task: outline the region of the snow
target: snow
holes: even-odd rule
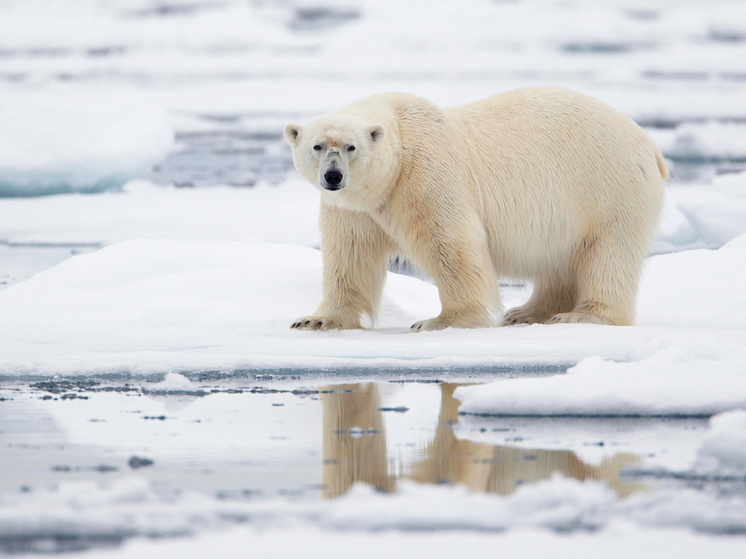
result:
[[[697,378],[696,369],[707,364],[710,374],[735,385],[731,393],[715,384],[701,392],[701,400],[678,404],[655,403],[661,392],[631,413],[644,413],[645,406],[655,406],[655,413],[682,413],[689,404],[698,413],[714,413],[741,400],[739,367],[743,358],[743,331],[746,326],[746,308],[738,296],[745,258],[746,237],[742,236],[717,251],[701,250],[651,257],[639,294],[639,326],[553,325],[477,330],[450,330],[419,335],[408,332],[415,320],[440,312],[436,286],[410,277],[389,274],[379,325],[371,331],[315,333],[291,331],[288,326],[298,317],[313,312],[321,299],[321,254],[316,250],[290,245],[230,242],[146,240],[121,242],[89,254],[79,255],[0,293],[0,311],[7,320],[0,326],[1,368],[8,374],[56,374],[136,371],[149,374],[181,370],[296,367],[324,368],[355,367],[398,370],[573,362],[596,355],[575,372],[598,369],[627,371],[636,378],[645,378],[645,371],[661,367],[657,391],[684,369]],[[529,294],[526,289],[506,294],[506,305],[520,304]],[[630,363],[603,363],[603,359],[634,360]],[[645,343],[649,353],[633,356]],[[566,382],[583,383],[570,373]]]
[[[742,279],[746,270],[746,233],[742,235],[717,250],[693,250],[650,257],[646,263],[638,296],[636,324],[642,326],[651,325],[677,327],[686,325],[718,329],[725,328],[746,328],[746,302],[740,295],[742,288]]]
[[[694,248],[717,248],[746,232],[746,173],[742,172],[716,177],[710,185],[690,185],[667,188],[665,205],[653,248],[654,253],[671,252]]]
[[[319,194],[311,186],[296,179],[277,186],[262,184],[252,188],[219,187],[198,189],[157,186],[148,181],[131,181],[124,186],[121,192],[109,192],[83,196],[75,194],[33,198],[0,199],[0,239],[15,244],[89,244],[104,245],[127,240],[150,238],[213,241],[245,241],[285,243],[316,247],[321,243],[318,228]]]
[[[547,379],[518,379],[475,387],[458,388],[454,396],[462,402],[460,413],[499,415],[541,416],[706,416],[746,406],[746,378],[743,367],[746,351],[742,345],[725,343],[715,339],[699,336],[674,338],[674,347],[658,351],[649,357],[625,363],[604,360],[599,357],[586,358],[568,370],[567,374]],[[696,350],[688,350],[694,341]]]
[[[666,156],[677,159],[743,159],[746,155],[746,125],[730,122],[710,122],[702,124],[696,123],[685,124],[676,128],[672,144],[659,146]]]
[[[722,473],[743,473],[746,469],[746,411],[740,409],[711,417],[710,422],[710,430],[700,449],[700,469]]]
[[[183,393],[195,393],[199,391],[198,386],[181,374],[172,372],[167,374],[164,380],[149,387],[148,391],[151,393],[172,393],[176,392]]]
[[[461,534],[478,539],[480,535],[500,535],[506,528],[516,535],[527,529],[543,538],[557,537],[555,533],[573,530],[574,537],[588,537],[588,531],[605,528],[593,538],[600,543],[614,536],[618,523],[623,522],[632,533],[657,528],[677,528],[674,534],[715,543],[733,541],[726,538],[716,540],[689,532],[692,528],[704,532],[717,532],[720,525],[737,532],[744,530],[743,497],[717,498],[713,493],[696,491],[640,493],[621,501],[601,482],[569,480],[556,475],[550,480],[520,487],[512,495],[472,494],[462,487],[422,485],[411,482],[399,482],[397,494],[387,495],[359,483],[338,500],[294,501],[290,499],[255,499],[219,500],[193,493],[178,494],[134,476],[106,484],[86,482],[63,483],[57,489],[40,491],[27,495],[8,493],[0,495],[0,534],[20,540],[42,538],[45,533],[61,537],[74,535],[82,540],[115,541],[124,537],[143,536],[156,537],[189,535],[249,521],[251,532],[264,533],[282,530],[290,539],[310,530],[323,530],[331,541],[347,534],[359,541],[369,534],[398,534],[405,539],[424,534]],[[88,552],[96,556],[128,556],[128,549],[138,550],[154,544],[133,542],[114,553],[102,551]],[[185,544],[204,539],[231,542],[229,535],[246,529],[201,534],[197,540],[180,540]],[[177,551],[182,545],[177,540],[164,544]]]
[[[0,133],[0,196],[28,196],[72,191],[91,192],[120,187],[130,179],[147,174],[153,165],[162,160],[172,147],[173,134],[165,113],[162,109],[130,103],[103,104],[11,102],[0,105],[0,119],[3,123]]]
[[[602,556],[611,559],[634,557],[641,559],[657,559],[668,554],[683,559],[697,559],[704,556],[715,558],[728,558],[736,556],[744,550],[740,539],[716,537],[679,530],[652,530],[638,527],[619,521],[604,531],[603,535],[582,533],[562,534],[530,529],[519,529],[502,534],[484,534],[455,531],[440,533],[404,533],[392,531],[379,533],[351,532],[332,533],[322,530],[305,528],[292,531],[277,529],[264,530],[236,529],[224,533],[171,541],[137,540],[120,550],[91,552],[86,555],[92,559],[145,559],[177,556],[185,559],[200,558],[213,553],[231,555],[240,550],[251,550],[252,557],[293,558],[301,556],[310,558],[353,556],[362,559],[376,559],[381,557],[402,558],[422,556],[433,557],[450,557],[464,555],[477,559],[494,557],[496,548],[510,557],[536,559],[567,559]]]

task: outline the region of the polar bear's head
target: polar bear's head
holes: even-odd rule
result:
[[[311,183],[322,191],[327,202],[344,207],[360,206],[364,199],[369,199],[376,194],[370,187],[380,184],[390,170],[391,164],[390,149],[384,148],[386,132],[382,124],[369,125],[361,118],[351,115],[336,113],[313,118],[305,128],[295,124],[288,124],[283,131],[292,148],[295,168]]]

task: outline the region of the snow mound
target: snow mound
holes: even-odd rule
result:
[[[746,275],[746,233],[717,250],[696,250],[653,256],[646,263],[638,296],[636,326],[663,326],[680,327],[684,325],[717,328],[746,328],[746,300],[742,297],[743,279]]]
[[[0,105],[0,187],[0,196],[29,196],[69,192],[95,192],[120,187],[128,180],[148,173],[154,165],[163,159],[172,147],[173,133],[163,111],[154,107],[135,104],[99,104],[87,105],[67,103],[13,103]]]
[[[694,248],[717,248],[746,232],[746,172],[717,176],[710,185],[704,186],[699,185],[683,186],[667,189],[666,201],[653,246],[653,253],[662,253]]]
[[[622,363],[591,357],[581,361],[562,375],[546,378],[521,378],[475,386],[459,387],[453,395],[462,402],[459,413],[507,416],[672,416],[690,417],[708,416],[746,406],[746,376],[743,365],[746,360],[746,349],[743,345],[718,340],[706,335],[673,332],[655,337],[633,357],[639,359]]]
[[[199,387],[187,378],[181,374],[172,372],[167,374],[164,380],[151,386],[147,389],[149,393],[172,393],[176,392],[183,393],[194,393],[200,391]]]
[[[722,472],[746,472],[746,411],[739,409],[712,417],[710,421],[710,431],[703,442],[699,452],[702,468]]]

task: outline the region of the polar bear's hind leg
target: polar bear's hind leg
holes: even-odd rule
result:
[[[524,305],[508,310],[503,317],[503,325],[544,323],[557,314],[571,311],[575,305],[575,296],[573,287],[565,280],[558,276],[550,278],[538,278],[534,280],[534,289],[530,298]]]
[[[568,312],[557,313],[549,319],[548,323],[591,323],[613,325],[632,325],[634,321],[636,293],[645,255],[645,244],[618,234],[607,233],[587,237],[578,251],[574,264],[575,283],[577,291],[577,302],[573,309]]]

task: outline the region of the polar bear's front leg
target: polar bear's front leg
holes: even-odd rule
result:
[[[322,239],[323,279],[323,299],[315,313],[299,319],[290,326],[295,329],[310,330],[350,329],[361,328],[361,315],[366,314],[375,323],[387,270],[388,255],[394,248],[394,244],[385,232],[366,214],[333,207],[322,202],[319,222]]]
[[[419,238],[428,239],[428,244],[419,250],[419,259],[423,267],[433,278],[438,288],[442,311],[437,317],[417,322],[411,327],[412,331],[440,330],[451,327],[456,328],[482,328],[492,326],[490,311],[495,311],[501,307],[497,279],[491,261],[484,231],[479,227],[476,219],[465,219],[460,223],[454,223],[453,229],[447,232],[442,229],[433,231],[429,239],[426,235]]]

